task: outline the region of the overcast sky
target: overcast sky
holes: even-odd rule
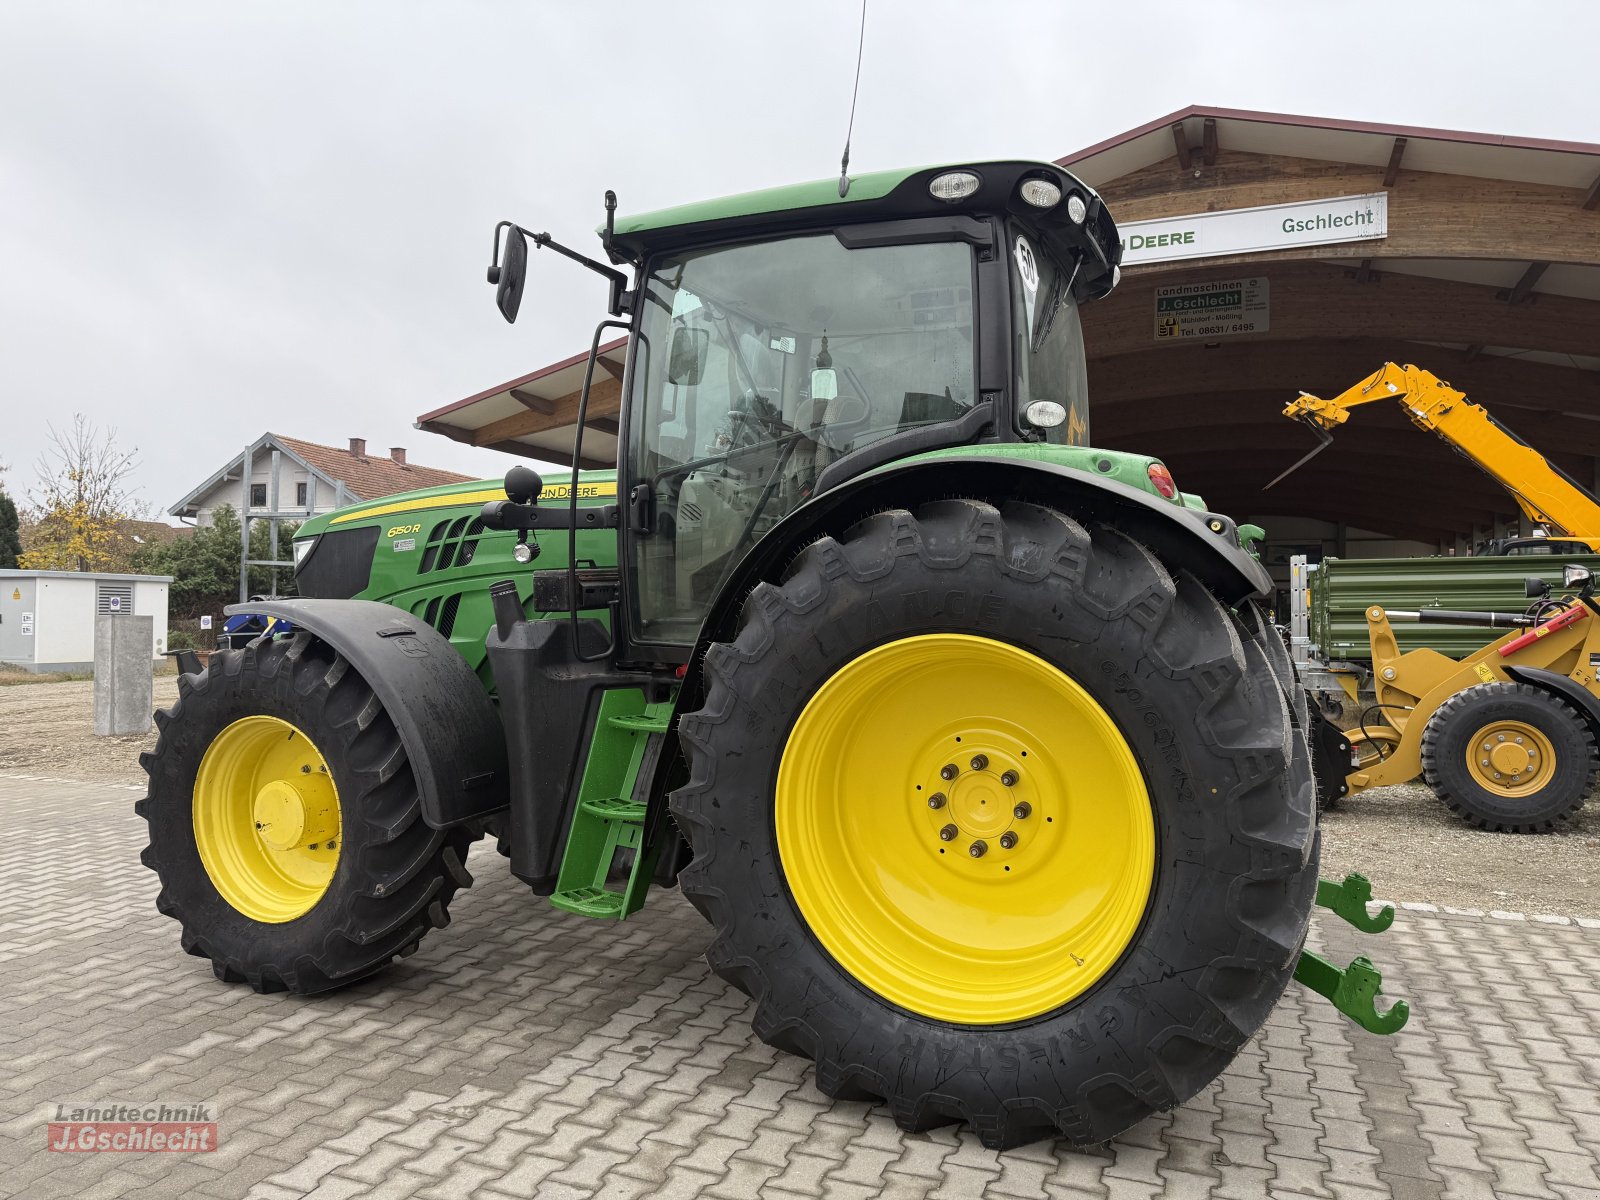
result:
[[[411,429],[416,415],[585,348],[605,299],[601,281],[555,256],[537,256],[518,326],[501,322],[484,279],[493,221],[508,217],[594,253],[603,190],[616,189],[624,213],[836,173],[855,58],[858,0],[563,3],[107,2],[0,0],[0,455],[12,493],[27,492],[47,430],[80,410],[140,450],[139,497],[162,512],[266,429],[333,445],[363,435],[374,448],[405,445],[416,462],[499,476],[510,460]],[[852,162],[858,170],[1000,156],[1055,158],[1191,103],[1600,142],[1595,56],[1600,8],[1592,3],[1191,4],[871,0]]]

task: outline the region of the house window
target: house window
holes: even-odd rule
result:
[[[308,493],[308,484],[305,482],[300,482],[296,484],[296,506],[303,508],[307,505]]]
[[[252,508],[260,508],[265,507],[267,500],[267,485],[263,483],[252,483],[250,487],[250,504]]]

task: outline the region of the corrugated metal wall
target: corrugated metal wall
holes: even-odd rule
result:
[[[1534,574],[1550,582],[1559,594],[1563,566],[1579,562],[1600,575],[1600,556],[1513,556],[1509,557],[1442,557],[1399,559],[1326,559],[1310,577],[1310,639],[1324,660],[1367,660],[1370,653],[1364,609],[1373,602],[1389,609],[1443,608],[1521,612],[1531,603],[1524,595],[1523,579]],[[1427,646],[1454,657],[1465,656],[1507,632],[1469,627],[1395,623],[1394,627],[1402,651]]]

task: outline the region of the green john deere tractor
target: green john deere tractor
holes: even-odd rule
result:
[[[1361,877],[1319,885],[1310,721],[1281,640],[1258,604],[1272,586],[1234,522],[1179,491],[1158,459],[1091,448],[1079,308],[1116,286],[1121,247],[1113,220],[1090,187],[1047,162],[986,162],[806,184],[619,220],[608,194],[603,264],[505,221],[489,276],[508,321],[520,304],[529,245],[554,250],[605,276],[611,296],[573,413],[575,464],[591,420],[617,438],[617,468],[548,485],[523,466],[504,480],[397,496],[308,521],[295,545],[300,599],[249,606],[293,624],[184,677],[148,769],[149,863],[187,950],[260,991],[315,992],[370,975],[444,924],[473,840],[496,835],[515,876],[571,914],[622,920],[674,882],[712,924],[709,963],[754,1000],[758,1035],[815,1061],[817,1085],[830,1096],[884,1099],[905,1129],[965,1119],[991,1147],[1054,1135],[1094,1143],[1195,1094],[1221,1072],[1296,976],[1375,1033],[1399,1027],[1405,1007],[1375,1008],[1379,978],[1363,958],[1342,970],[1301,950],[1315,902],[1372,931]],[[628,334],[621,400],[590,413],[596,350],[610,328]]]

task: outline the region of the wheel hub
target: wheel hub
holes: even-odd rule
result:
[[[317,796],[315,791],[328,791],[325,775],[320,771],[313,775],[307,771],[307,782],[299,786],[290,779],[275,779],[267,781],[256,794],[252,813],[257,835],[272,850],[285,851],[318,846],[334,837],[338,830],[337,809],[330,795]]]
[[[1493,722],[1481,728],[1469,744],[1466,761],[1471,776],[1480,786],[1499,795],[1515,798],[1531,795],[1545,787],[1554,776],[1557,763],[1553,744],[1545,733],[1533,724],[1518,720],[1507,719]]]
[[[1531,761],[1528,749],[1513,742],[1501,742],[1493,745],[1489,755],[1493,769],[1506,775],[1517,774],[1528,768]]]
[[[978,728],[965,728],[961,733],[942,738],[919,756],[930,767],[918,773],[921,781],[909,799],[914,809],[920,796],[932,791],[943,799],[929,814],[929,830],[934,842],[953,842],[955,851],[968,851],[974,842],[998,843],[1008,832],[1015,835],[1003,849],[1015,849],[1021,840],[1026,819],[1018,816],[1019,804],[1031,815],[1030,790],[1024,786],[1022,747],[996,745],[992,734]],[[983,764],[975,769],[966,762],[954,777],[944,775],[950,764],[952,746],[965,752],[962,758]],[[959,854],[946,860],[956,868],[972,866]],[[944,838],[941,831],[952,822],[958,828],[955,838]],[[984,863],[986,873],[1002,872],[999,863]],[[1043,765],[1036,750],[1032,762]]]

